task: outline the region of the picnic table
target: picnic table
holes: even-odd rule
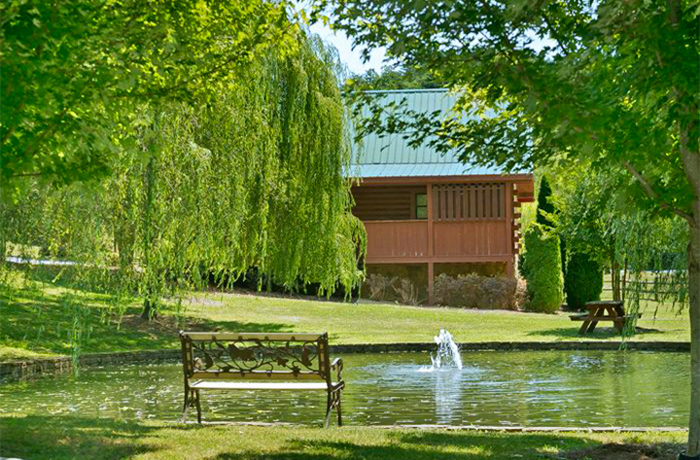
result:
[[[587,302],[585,306],[588,312],[569,316],[572,321],[584,321],[578,333],[583,334],[593,332],[599,321],[612,321],[616,329],[621,332],[627,320],[631,318],[631,315],[626,315],[624,309],[622,301],[595,301],[591,302]],[[642,314],[636,314],[635,317],[639,318]]]

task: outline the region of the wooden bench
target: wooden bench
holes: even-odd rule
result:
[[[621,333],[627,320],[633,317],[624,313],[623,301],[595,301],[586,303],[587,313],[576,314],[569,317],[573,321],[584,321],[578,333],[583,334],[593,332],[596,326],[599,321],[612,321],[616,329]],[[642,314],[635,314],[634,318],[640,318]]]
[[[184,423],[189,407],[196,407],[198,423],[202,421],[200,398],[200,390],[274,390],[301,391],[314,390],[327,392],[327,400],[324,426],[329,427],[331,411],[336,408],[338,425],[342,427],[341,402],[341,392],[345,385],[342,379],[343,361],[338,358],[331,363],[329,358],[328,335],[307,333],[235,333],[189,332],[180,331],[185,393],[182,419]]]

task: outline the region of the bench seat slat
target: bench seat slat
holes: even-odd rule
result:
[[[190,388],[197,389],[246,390],[327,390],[329,386],[324,382],[252,382],[230,381],[201,381],[190,383]],[[338,383],[333,383],[334,387]]]

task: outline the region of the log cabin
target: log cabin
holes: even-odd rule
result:
[[[426,144],[412,148],[402,133],[381,135],[370,134],[353,144],[353,160],[352,175],[358,179],[352,190],[354,201],[353,214],[363,221],[367,234],[367,249],[365,265],[368,274],[376,273],[410,279],[422,293],[423,299],[431,303],[433,281],[441,272],[454,276],[471,273],[493,276],[515,276],[519,241],[520,204],[533,201],[533,176],[530,172],[507,174],[496,168],[461,163],[455,153],[440,154]],[[444,89],[411,90],[377,91],[379,100],[401,104],[407,109],[422,111],[427,114],[449,114],[457,97]]]

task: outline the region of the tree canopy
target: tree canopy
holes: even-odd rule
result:
[[[389,119],[383,129],[393,123],[397,132],[408,123],[416,125],[415,137],[433,138],[433,144],[444,149],[459,148],[465,158],[512,168],[584,157],[593,161],[593,167],[625,168],[641,180],[635,183],[640,202],[656,203],[665,209],[690,216],[693,192],[685,171],[700,167],[692,153],[698,151],[697,120],[700,79],[698,68],[697,2],[645,3],[602,2],[594,10],[584,2],[511,2],[489,1],[464,4],[449,2],[429,3],[418,9],[411,0],[373,1],[343,0],[320,2],[320,10],[330,5],[334,27],[344,31],[367,50],[386,45],[388,56],[402,63],[419,63],[462,94],[454,119],[442,124],[429,117],[400,117],[403,123]],[[643,198],[643,190],[652,191],[653,198]],[[464,118],[464,112],[478,116]]]
[[[133,146],[134,134],[144,122],[144,106],[173,101],[191,101],[195,98],[207,98],[235,67],[250,61],[258,48],[269,43],[290,44],[290,31],[297,27],[289,20],[284,2],[195,0],[144,2],[133,0],[81,0],[68,2],[29,0],[8,0],[0,4],[1,29],[0,46],[2,77],[0,84],[1,117],[0,128],[0,182],[5,186],[22,186],[12,178],[37,176],[48,182],[61,184],[104,177],[110,169],[110,158],[122,147]]]
[[[428,68],[462,95],[453,118],[444,122],[410,113],[373,119],[361,129],[414,133],[412,141],[427,140],[439,150],[460,149],[463,159],[472,163],[493,164],[514,168],[581,162],[599,170],[622,170],[635,180],[625,182],[626,192],[635,196],[635,205],[663,214],[674,213],[687,221],[689,230],[688,260],[692,356],[691,416],[688,452],[693,455],[700,453],[700,135],[700,37],[698,33],[699,0],[643,1],[536,1],[416,2],[409,0],[318,0],[316,15],[328,14],[334,26],[350,36],[367,51],[384,45],[390,58]]]
[[[138,296],[144,299],[146,317],[156,313],[164,296],[175,300],[183,290],[213,282],[229,284],[253,266],[271,280],[292,290],[303,290],[312,282],[320,294],[328,294],[342,286],[349,293],[362,279],[357,260],[363,253],[364,229],[351,212],[350,180],[344,176],[351,158],[335,55],[320,41],[298,28],[291,33],[295,46],[291,48],[285,43],[268,44],[245,63],[229,70],[218,84],[210,84],[206,99],[182,99],[134,106],[134,117],[143,121],[133,126],[133,144],[117,143],[114,153],[101,159],[111,173],[98,181],[79,181],[50,188],[37,177],[21,177],[26,192],[0,206],[0,220],[4,226],[0,243],[11,242],[16,249],[39,248],[45,257],[70,261],[86,268],[79,275],[129,297]]]
[[[355,75],[345,83],[348,90],[382,90],[405,89],[440,88],[445,85],[424,69],[410,66],[404,67],[396,65],[384,65],[379,73],[372,68],[360,75]]]

